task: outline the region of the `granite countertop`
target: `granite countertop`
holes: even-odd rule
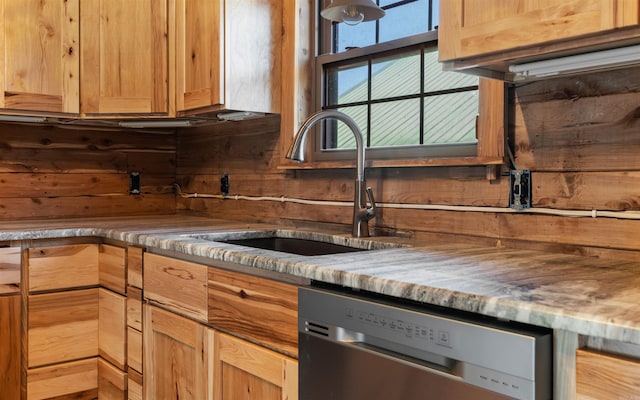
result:
[[[142,246],[233,263],[308,279],[326,282],[441,306],[592,336],[640,344],[640,263],[636,262],[515,249],[502,249],[461,244],[435,244],[413,243],[407,239],[380,237],[365,241],[350,238],[348,234],[330,234],[325,236],[338,243],[371,246],[371,251],[315,256],[303,256],[244,247],[195,238],[192,234],[213,233],[221,237],[245,230],[278,230],[277,226],[220,220],[193,216],[172,215],[147,217],[3,222],[0,228],[0,241],[95,236],[119,240]],[[291,232],[288,227],[278,231],[285,236]]]

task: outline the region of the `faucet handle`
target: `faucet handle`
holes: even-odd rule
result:
[[[366,211],[367,217],[367,219],[371,219],[371,218],[375,217],[376,211],[376,206],[374,197],[373,192],[371,187],[366,187],[366,192],[368,200],[372,207],[368,207]]]

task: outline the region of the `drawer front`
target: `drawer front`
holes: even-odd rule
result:
[[[209,268],[209,321],[212,325],[281,350],[289,354],[297,356],[297,340],[298,336],[297,327],[297,286],[267,279],[228,271],[215,268]]]
[[[51,366],[27,370],[27,400],[36,400],[56,398],[73,399],[89,399],[98,398],[98,370],[97,357],[85,360],[77,361]]]
[[[46,247],[37,247],[28,249],[28,288],[30,292],[62,289],[92,286],[97,286],[99,282],[98,263],[98,246],[94,244],[84,244],[80,245],[70,245]]]
[[[126,298],[120,294],[112,292],[110,290],[99,288],[99,354],[111,363],[124,371],[126,364]]]
[[[140,373],[143,373],[143,337],[141,332],[129,327],[127,330],[127,343],[128,365],[130,371],[132,369]]]
[[[38,366],[60,362],[92,357],[98,355],[98,327],[99,301],[98,288],[34,295],[28,296],[28,367]]]
[[[203,322],[207,323],[207,266],[174,259],[149,253],[144,253],[144,270],[143,281],[145,298],[153,301],[176,312]]]
[[[21,258],[21,251],[19,247],[7,247],[5,248],[0,248],[0,294],[19,293]]]
[[[128,372],[128,395],[127,400],[143,400],[143,376],[135,371],[130,369]]]
[[[103,400],[125,400],[127,392],[127,374],[123,371],[115,367],[111,364],[103,359],[98,359],[98,399]]]
[[[142,299],[143,295],[142,290],[129,285],[127,293],[127,325],[139,331],[142,331]]]
[[[640,360],[628,358],[582,349],[576,351],[576,386],[577,398],[582,400],[640,399]]]
[[[143,266],[143,249],[138,247],[129,246],[127,250],[127,270],[128,284],[135,287],[142,289],[143,287],[143,279],[142,274]]]
[[[123,295],[126,293],[126,249],[109,245],[101,244],[99,247],[99,281],[100,285]]]

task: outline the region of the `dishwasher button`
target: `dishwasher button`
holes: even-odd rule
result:
[[[443,346],[447,347],[451,347],[450,340],[450,335],[448,331],[438,331],[437,339],[437,343]]]

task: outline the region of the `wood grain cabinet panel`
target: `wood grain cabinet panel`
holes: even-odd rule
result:
[[[98,400],[127,400],[127,374],[120,369],[115,367],[108,362],[102,359],[98,359]]]
[[[32,295],[28,297],[28,349],[27,356],[29,368],[67,361],[98,356],[98,288]]]
[[[207,399],[209,373],[208,369],[212,337],[211,333],[204,325],[153,306],[145,306],[144,348],[145,354],[145,398],[149,400],[164,399],[198,400]]]
[[[20,295],[11,295],[9,296],[0,296],[0,380],[2,389],[1,392],[3,400],[20,400],[20,394]]]
[[[297,323],[297,286],[272,280],[224,270],[216,268],[209,268],[208,272],[209,316],[209,322],[214,326],[278,349],[292,355],[297,355],[298,332]]]
[[[298,398],[297,361],[259,346],[220,332],[215,332],[214,341],[215,345],[214,356],[214,400],[240,399],[259,400],[293,400]]]
[[[148,253],[144,253],[144,297],[176,312],[206,323],[208,314],[207,277],[207,266]]]
[[[477,56],[581,36],[639,23],[638,0],[526,0],[522,1],[496,0],[448,0],[440,3],[439,47],[440,60],[444,61]]]
[[[585,349],[578,349],[576,353],[576,384],[577,400],[619,400],[640,398],[640,360],[618,356],[610,354],[597,352]]]
[[[154,113],[167,115],[169,111],[168,15],[167,0],[83,0],[80,14],[82,47],[81,62],[82,83],[81,88],[81,112],[87,116],[99,114],[149,114]]]
[[[142,268],[143,262],[143,255],[144,249],[139,247],[129,246],[127,249],[127,284],[134,287],[141,289],[143,288]]]
[[[175,0],[175,28],[176,106],[177,110],[181,111],[205,107],[222,103],[222,79],[221,74],[225,71],[221,68],[224,58],[221,43],[221,35],[224,24],[222,5],[223,0]]]
[[[99,282],[100,286],[107,288],[122,295],[126,294],[127,281],[126,260],[126,249],[112,245],[100,244],[99,247]]]
[[[86,400],[98,398],[98,358],[87,359],[28,370],[27,375],[27,400],[60,399],[77,399]]]
[[[80,65],[79,60],[79,26],[80,0],[53,0],[49,1],[33,0],[0,0],[0,66],[2,66],[0,76],[0,108],[7,110],[52,112],[78,114],[79,110]]]
[[[5,294],[20,293],[21,271],[21,249],[18,247],[0,247],[0,295]]]
[[[99,292],[99,318],[98,333],[99,355],[122,370],[126,369],[127,357],[127,351],[126,298],[123,296],[100,287]]]
[[[35,247],[28,249],[28,288],[29,292],[56,290],[92,286],[97,286],[99,282],[97,244],[80,244],[78,245],[69,245],[45,247]]]

